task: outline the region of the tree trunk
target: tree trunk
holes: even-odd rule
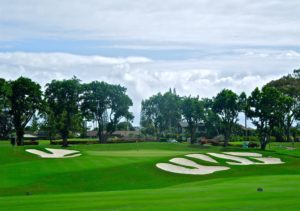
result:
[[[68,147],[68,144],[67,137],[65,134],[62,138],[62,147]]]
[[[195,142],[195,131],[193,127],[190,127],[190,132],[191,144],[194,144]]]
[[[104,129],[103,122],[100,118],[97,123],[98,123],[98,140],[100,144],[102,144],[106,142],[105,134],[104,133]]]
[[[160,134],[159,129],[155,128],[154,128],[156,140],[158,143],[160,140]]]
[[[17,129],[16,133],[17,137],[17,145],[19,146],[23,146],[24,144],[24,130],[22,129]]]
[[[106,143],[106,134],[104,134],[104,133],[100,128],[98,131],[98,137],[99,143],[103,144]]]
[[[290,127],[288,126],[286,130],[287,142],[291,142],[290,133]]]
[[[98,127],[98,139],[99,143],[102,143],[102,129],[101,131],[99,124]]]
[[[107,142],[107,134],[104,134],[102,131],[101,138],[101,143],[103,144]]]
[[[261,145],[261,150],[265,150],[266,148],[267,142],[262,142]]]
[[[265,135],[263,138],[262,136],[261,143],[261,150],[265,150],[268,142],[267,139],[267,138]]]
[[[62,131],[61,135],[62,139],[62,147],[68,147],[68,140],[67,142],[68,136],[68,131]]]
[[[228,146],[229,139],[227,134],[225,133],[224,139],[224,143],[223,146],[226,147]]]
[[[230,130],[228,127],[224,133],[224,145],[222,146],[227,147],[228,145],[230,135],[228,134],[230,134],[229,131]]]

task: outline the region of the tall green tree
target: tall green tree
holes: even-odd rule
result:
[[[133,105],[132,101],[126,93],[126,88],[119,85],[113,85],[103,82],[95,81],[88,84],[85,84],[83,89],[81,109],[85,117],[89,120],[96,121],[98,124],[98,134],[99,142],[102,143],[106,142],[107,138],[117,129],[117,126],[122,119],[130,121],[133,119],[133,115],[129,110],[132,105]]]
[[[152,96],[148,99],[142,101],[141,118],[141,126],[149,132],[154,134],[157,140],[158,141],[159,141],[163,131],[165,130],[165,126],[163,118],[162,110],[162,99],[163,97],[161,93]]]
[[[42,115],[43,120],[40,124],[40,129],[43,131],[47,132],[47,135],[51,142],[54,139],[57,133],[57,123],[54,115],[51,109],[46,105],[44,110],[41,115]]]
[[[213,106],[213,111],[217,114],[218,114],[221,119],[222,122],[223,132],[225,139],[224,146],[227,146],[234,127],[234,126],[238,120],[238,116],[240,109],[238,95],[232,91],[227,89],[223,89],[214,99]]]
[[[275,88],[281,92],[286,96],[285,101],[285,106],[283,110],[282,109],[283,114],[282,123],[283,130],[285,131],[285,136],[287,137],[287,141],[291,141],[291,129],[294,123],[295,124],[300,118],[300,79],[298,70],[295,70],[293,75],[288,75],[281,78],[277,80],[274,80],[268,83],[267,86],[270,86]]]
[[[16,80],[10,82],[11,90],[11,95],[9,96],[11,107],[10,113],[12,116],[14,127],[16,131],[17,139],[17,145],[24,145],[23,139],[24,133],[24,129],[33,116],[38,110],[43,109],[44,104],[42,98],[42,93],[40,85],[34,82],[28,78],[21,77]]]
[[[7,138],[13,126],[12,123],[11,115],[9,113],[10,102],[9,101],[9,97],[11,94],[11,88],[8,82],[4,79],[1,79],[0,77],[0,138]]]
[[[141,124],[144,130],[148,131],[148,133],[153,133],[156,137],[158,141],[163,133],[176,133],[178,129],[178,125],[181,119],[180,97],[176,93],[175,88],[172,92],[171,88],[169,91],[163,94],[159,93],[150,97],[149,99],[142,101],[141,120]]]
[[[80,82],[77,78],[73,78],[68,80],[54,80],[46,85],[45,97],[47,104],[48,108],[47,110],[52,122],[55,121],[55,126],[57,130],[60,134],[62,138],[64,147],[68,146],[67,140],[69,135],[71,131],[76,131],[80,127],[80,123],[79,119],[81,118],[80,114],[79,103],[80,105],[80,100],[79,96],[81,92],[81,86]]]
[[[171,88],[169,91],[163,94],[161,104],[162,102],[161,109],[162,109],[161,112],[163,119],[164,128],[170,133],[176,133],[178,128],[178,125],[181,119],[181,113],[180,102],[181,98],[176,94],[176,90],[174,89],[172,92]]]
[[[264,86],[261,91],[257,88],[253,91],[249,97],[249,102],[248,100],[249,106],[248,115],[257,129],[258,134],[260,138],[261,148],[264,151],[270,139],[270,136],[274,128],[279,125],[282,118],[282,110],[285,103],[285,99],[281,92],[274,88],[269,86]]]
[[[182,100],[181,105],[181,109],[183,117],[187,122],[188,124],[188,128],[190,135],[192,145],[194,142],[195,144],[196,138],[196,131],[200,123],[204,123],[205,118],[204,113],[204,105],[202,101],[201,102],[197,96],[196,98],[190,97],[184,97]]]
[[[222,123],[220,117],[212,110],[213,104],[213,100],[208,98],[207,98],[202,99],[202,100],[204,104],[204,111],[205,119],[204,119],[206,131],[206,136],[210,138],[220,135],[222,128]]]

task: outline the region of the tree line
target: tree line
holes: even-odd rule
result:
[[[155,135],[158,140],[167,134],[178,134],[179,125],[181,121],[186,121],[191,143],[196,142],[196,131],[200,124],[204,125],[206,130],[204,136],[211,137],[219,135],[224,135],[224,146],[228,145],[229,140],[238,124],[238,117],[240,113],[244,113],[245,121],[244,132],[247,133],[247,120],[249,119],[256,128],[256,133],[259,138],[261,149],[265,149],[270,140],[270,136],[275,136],[277,140],[288,141],[294,140],[296,138],[291,139],[291,132],[295,133],[295,126],[300,119],[300,69],[290,74],[279,79],[270,82],[261,88],[257,88],[248,96],[243,92],[239,95],[228,89],[224,89],[211,99],[187,96],[182,97],[176,94],[176,90],[170,90],[164,94],[160,93],[152,96],[148,99],[142,101],[141,118],[141,125],[144,133]]]
[[[63,141],[63,147],[68,145],[67,140],[71,132],[80,130],[85,127],[86,121],[96,121],[98,124],[98,134],[99,142],[104,143],[107,139],[116,129],[118,124],[123,118],[130,122],[133,118],[133,114],[128,110],[133,104],[131,99],[126,93],[126,88],[119,85],[115,85],[97,81],[82,84],[76,77],[68,80],[54,80],[46,84],[44,92],[40,85],[28,78],[21,77],[13,81],[0,80],[0,137],[6,137],[15,130],[17,145],[24,145],[24,139],[25,127],[31,120],[34,125],[36,122],[36,113],[42,119],[44,128],[48,131],[50,137],[59,133]]]
[[[188,96],[179,96],[174,89],[167,92],[154,95],[147,99],[142,101],[141,118],[140,123],[144,134],[155,136],[158,141],[167,134],[178,134],[180,123],[185,122],[192,144],[196,141],[199,136],[197,129],[201,124],[205,129],[205,136],[209,138],[220,135],[224,135],[224,145],[226,146],[238,127],[238,117],[242,112],[245,117],[244,133],[247,133],[247,120],[249,119],[256,128],[255,133],[259,137],[261,148],[265,149],[267,144],[270,140],[271,136],[275,136],[277,140],[286,141],[295,141],[296,124],[300,121],[300,70],[294,70],[294,73],[270,82],[261,88],[257,88],[248,96],[243,92],[239,95],[228,89],[224,89],[212,98],[203,98]],[[133,115],[129,110],[133,104],[131,99],[126,93],[126,88],[121,86],[98,81],[94,81],[90,83],[83,83],[76,77],[66,80],[54,80],[45,85],[44,92],[40,85],[28,78],[21,77],[13,81],[0,80],[0,137],[7,137],[13,130],[16,134],[17,145],[23,145],[26,125],[31,121],[32,128],[37,124],[38,120],[42,120],[43,128],[48,132],[50,139],[59,133],[63,141],[63,146],[67,146],[70,133],[86,129],[86,122],[91,121],[97,122],[98,138],[100,143],[104,143],[117,128],[122,119],[128,122],[133,120]]]

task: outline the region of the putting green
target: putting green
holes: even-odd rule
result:
[[[262,152],[258,150],[242,150],[235,147],[227,148],[228,153],[239,151],[255,153],[262,153],[264,157],[272,156],[280,159],[286,164],[280,165],[230,166],[230,171],[222,171],[207,175],[182,175],[165,172],[155,167],[156,163],[166,162],[174,157],[185,158],[186,154],[215,152],[213,153],[224,153],[223,148],[217,147],[209,147],[191,146],[187,144],[155,143],[88,145],[73,146],[67,149],[80,151],[82,156],[69,159],[43,159],[24,150],[33,148],[39,150],[50,146],[45,142],[36,147],[11,147],[8,142],[0,142],[0,210],[101,210],[187,210],[205,209],[229,210],[233,209],[244,210],[295,210],[300,209],[300,203],[298,199],[300,195],[300,150],[292,151],[274,147],[274,151]],[[225,159],[214,158],[219,162],[214,164],[194,158],[188,158],[202,165],[215,165],[228,166]],[[256,188],[263,188],[264,192],[258,192]]]

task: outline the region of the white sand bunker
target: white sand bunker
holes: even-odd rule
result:
[[[254,162],[245,158],[238,157],[234,156],[228,155],[217,153],[207,153],[210,155],[214,157],[220,158],[222,159],[226,159],[230,160],[235,161],[237,162],[226,162],[227,164],[234,165],[253,165],[254,163]]]
[[[244,156],[249,157],[262,157],[262,154],[258,153],[254,153],[242,152],[224,152],[222,153],[231,155],[235,156],[237,156],[246,157]]]
[[[218,163],[216,160],[206,155],[200,154],[189,154],[185,156],[198,159],[205,161],[214,163]]]
[[[261,154],[257,153],[252,153],[234,152],[227,152],[226,154],[214,153],[207,153],[210,155],[219,158],[231,160],[235,161],[237,162],[226,162],[227,164],[234,165],[265,165],[277,164],[281,164],[285,163],[283,162],[278,158],[269,157],[263,158]],[[260,161],[261,162],[254,162],[248,159],[244,158],[245,156],[250,157],[253,159]],[[230,155],[225,155],[227,154],[231,154],[240,156],[244,156],[243,157],[239,157]]]
[[[182,174],[199,175],[204,175],[213,173],[219,171],[227,170],[231,168],[227,167],[219,166],[204,166],[196,163],[190,160],[183,158],[174,158],[169,161],[173,163],[175,163],[174,164],[166,163],[160,163],[156,164],[157,167],[161,169],[169,172]],[[186,168],[188,167],[192,167],[190,168]],[[177,165],[173,165],[176,164],[179,164]],[[188,166],[187,167],[183,167],[186,166]]]
[[[81,155],[79,152],[80,151],[72,150],[56,149],[44,148],[48,151],[52,153],[48,153],[40,150],[32,149],[27,149],[26,151],[30,153],[35,154],[43,158],[68,158],[77,157]]]
[[[235,152],[224,152],[224,154],[218,153],[206,153],[209,155],[197,154],[190,154],[186,155],[187,157],[194,158],[205,161],[213,163],[219,163],[214,159],[209,156],[211,156],[227,160],[232,160],[226,163],[230,165],[264,165],[281,164],[285,163],[278,158],[268,157],[262,157],[262,154],[257,153]],[[199,175],[203,175],[210,174],[216,172],[230,169],[229,167],[219,166],[207,166],[201,165],[195,162],[185,158],[174,158],[169,161],[172,163],[160,163],[156,164],[156,167],[169,172],[183,174]],[[255,160],[259,161],[261,162],[255,162],[244,157],[250,157]]]
[[[279,164],[283,164],[284,162],[280,160],[282,159],[277,158],[269,157],[265,157],[267,158],[253,158],[260,161],[263,163],[254,163],[257,165],[262,164],[260,165],[264,165]]]

